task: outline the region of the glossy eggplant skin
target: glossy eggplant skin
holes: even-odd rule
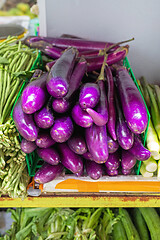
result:
[[[55,142],[50,135],[50,133],[45,131],[40,131],[36,140],[36,145],[40,148],[47,148],[52,146],[56,143]]]
[[[62,174],[64,167],[60,162],[58,165],[51,165],[47,163],[44,163],[40,169],[39,167],[39,169],[36,173],[34,177],[34,181],[38,183],[43,184],[51,181],[57,177]]]
[[[151,152],[143,146],[143,145],[139,137],[135,135],[134,140],[133,146],[128,150],[131,154],[135,156],[137,160],[144,161],[150,158],[151,154]]]
[[[53,125],[54,121],[54,117],[52,111],[46,106],[44,107],[37,112],[34,113],[34,120],[36,124],[39,128],[47,129],[49,128]]]
[[[95,180],[100,179],[98,178],[102,177],[103,173],[103,168],[102,164],[99,164],[93,161],[87,160],[85,160],[85,164],[87,175],[91,178]]]
[[[87,152],[82,155],[84,159],[92,161],[94,161],[93,157],[90,152],[87,151]]]
[[[87,152],[87,148],[85,140],[83,135],[81,134],[79,133],[81,132],[76,132],[68,139],[67,143],[71,150],[77,154],[82,155]]]
[[[145,105],[145,104],[139,91],[129,74],[127,69],[124,67],[118,67],[116,71],[116,84],[120,95],[120,99],[122,104],[123,113],[126,120],[128,126],[132,132],[136,134],[140,134],[144,132],[146,130],[148,121],[147,112]]]
[[[100,91],[98,85],[95,83],[85,83],[82,87],[80,91],[79,99],[79,103],[82,109],[90,108],[94,108],[97,104],[99,102],[100,96]]]
[[[118,169],[120,165],[120,155],[119,151],[117,151],[115,152],[111,154],[110,153],[106,162],[105,161],[105,166],[110,170]]]
[[[72,110],[72,113],[71,114],[73,119],[76,124],[80,126],[85,128],[89,128],[93,123],[93,121],[91,117],[86,111],[82,110],[82,109],[78,103],[76,104],[75,105]]]
[[[132,169],[124,169],[122,168],[121,170],[123,175],[130,175],[132,171]]]
[[[108,157],[108,152],[107,135],[106,126],[104,126],[100,127],[94,124],[90,127],[85,129],[85,137],[87,145],[89,151],[93,157],[94,161],[98,163],[104,163],[107,161]]]
[[[23,152],[28,154],[34,151],[37,147],[37,146],[35,142],[27,141],[27,140],[23,138],[20,145],[21,147],[21,149]]]
[[[43,159],[43,160],[49,164],[53,165],[57,165],[60,161],[60,157],[57,151],[54,147],[49,147],[47,148],[37,148],[37,153],[39,157]]]
[[[21,98],[21,96],[16,103],[13,110],[13,119],[16,127],[18,131],[22,137],[29,141],[35,141],[37,139],[38,135],[38,129],[33,120],[33,116],[29,114],[24,113],[22,109]]]
[[[115,88],[114,81],[113,77],[112,72],[109,66],[106,66],[105,70],[107,83],[107,94],[108,108],[108,117],[107,128],[108,132],[115,142],[117,140],[116,131],[116,115],[115,100],[114,96],[115,92]]]
[[[55,98],[60,98],[64,97],[67,93],[69,88],[69,80],[74,66],[77,52],[77,50],[73,48],[68,48],[55,63],[51,68],[48,75],[46,83],[47,91],[48,89],[49,94]]]
[[[63,143],[61,142],[66,142],[71,136],[73,132],[74,126],[73,128],[73,123],[70,117],[68,116],[64,117],[61,117],[56,119],[54,124],[50,131],[50,134],[54,141],[56,142]]]
[[[58,144],[58,148],[60,155],[61,161],[64,166],[72,172],[76,174],[77,172],[77,174],[82,172],[83,166],[83,161],[81,157],[80,156],[80,155],[75,154],[68,146],[66,143],[60,143],[62,144]]]
[[[135,156],[133,155],[128,151],[122,149],[121,154],[121,165],[122,169],[126,169],[127,170],[131,169],[135,166],[136,162],[137,161]]]
[[[88,114],[92,117],[94,123],[98,126],[103,126],[107,123],[108,119],[108,109],[107,98],[106,94],[105,85],[103,80],[99,80],[97,84],[98,84],[100,91],[100,97],[99,102],[96,108],[96,110],[95,110],[91,108],[87,108],[86,110]]]
[[[54,99],[52,105],[53,110],[59,113],[63,113],[69,110],[72,104],[71,104],[75,95],[75,91],[79,88],[83,77],[85,73],[87,67],[87,63],[85,59],[84,58],[80,58],[80,59],[74,68],[73,72],[69,81],[69,89],[67,94],[65,97],[58,99]]]
[[[119,146],[118,142],[113,140],[110,135],[107,135],[107,139],[108,147],[109,154],[112,153],[116,152],[118,150]]]
[[[106,170],[107,175],[112,176],[117,176],[119,172],[118,169],[115,169],[109,170],[107,167]]]
[[[48,95],[46,87],[46,81],[48,74],[49,73],[45,73],[37,79],[33,81],[30,82],[24,89],[21,96],[22,100],[22,107],[23,111],[27,114],[31,114],[37,111],[42,108],[43,104],[44,105],[48,98]]]
[[[121,106],[119,101],[118,96],[115,96],[116,101],[117,117],[116,132],[117,140],[119,144],[123,149],[127,150],[131,148],[133,144],[134,140],[134,135],[133,133],[129,128],[125,120],[124,115],[123,115]]]

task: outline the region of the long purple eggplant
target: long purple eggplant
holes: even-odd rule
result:
[[[47,91],[48,89],[49,94],[56,98],[60,98],[64,97],[67,93],[68,92],[69,84],[68,83],[76,60],[77,50],[73,48],[70,48],[66,50],[51,68],[48,75],[46,83]]]
[[[134,140],[134,136],[133,132],[129,129],[127,124],[123,115],[121,106],[119,102],[118,96],[115,96],[116,102],[117,116],[116,133],[117,139],[119,144],[123,149],[127,150],[131,148],[133,144]]]
[[[110,136],[111,135],[107,135],[107,139],[108,147],[109,154],[112,153],[116,152],[118,150],[119,146],[118,142],[113,140]]]
[[[91,108],[87,108],[86,110],[88,114],[92,117],[93,121],[97,126],[101,126],[106,125],[106,124],[108,120],[108,112],[107,97],[106,95],[104,81],[99,79],[98,84],[100,91],[100,97],[99,102],[96,108],[96,110],[95,110]]]
[[[143,145],[139,137],[135,135],[134,140],[134,141],[133,145],[128,151],[135,156],[137,160],[141,160],[142,161],[149,159],[151,155],[151,152],[143,146]]]
[[[28,46],[33,47],[33,44],[38,42],[39,41],[45,41],[51,44],[54,46],[64,49],[68,48],[68,47],[72,46],[76,48],[81,51],[95,50],[99,50],[102,49],[107,48],[114,44],[115,43],[107,42],[93,41],[84,39],[63,37],[59,38],[43,37],[35,36],[37,37],[29,37],[25,39],[25,44],[30,45]],[[114,49],[114,50],[117,49],[117,45]],[[35,45],[34,46],[35,48]]]
[[[114,88],[115,88],[114,84],[114,80],[113,77],[112,72],[109,66],[106,66],[105,70],[107,83],[107,94],[108,108],[108,117],[107,128],[110,135],[113,139],[115,142],[117,139],[115,127],[116,125],[116,116],[115,103],[114,96],[115,92]]]
[[[81,131],[77,132],[79,131],[75,131],[73,135],[68,139],[67,143],[71,150],[77,154],[81,155],[87,152],[87,148],[86,143],[84,137],[80,132]]]
[[[96,180],[100,178],[101,176],[102,178],[103,172],[103,165],[101,164],[99,164],[93,161],[87,160],[85,162],[86,171],[88,176],[93,179]]]
[[[104,163],[107,161],[108,157],[108,152],[107,135],[106,126],[104,126],[100,127],[94,124],[90,127],[85,129],[85,135],[87,146],[89,151],[93,157],[95,162],[100,163]]]
[[[33,81],[28,84],[27,85],[24,89],[22,93],[22,107],[23,111],[27,114],[31,114],[37,111],[44,105],[48,98],[48,96],[46,86],[46,81],[48,74],[49,73],[44,73],[42,76],[37,79]]]
[[[127,46],[122,48],[120,48],[115,51],[116,52],[110,53],[109,52],[108,57],[106,61],[106,62],[109,66],[114,64],[124,59],[128,53],[128,48]],[[94,57],[86,57],[87,65],[87,72],[91,72],[93,71],[100,70],[102,66],[104,60],[104,56],[98,56]]]
[[[78,155],[76,154],[72,151],[71,150],[66,143],[60,143],[62,144],[58,144],[58,147],[61,159],[62,164],[68,169],[72,172],[76,174],[77,173],[81,173],[83,168],[83,163],[82,158]]]
[[[132,169],[124,169],[122,168],[121,170],[123,175],[130,175],[132,173]]]
[[[67,117],[61,117],[56,119],[54,124],[50,131],[50,134],[54,141],[59,142],[59,143],[66,142],[71,136],[73,132],[73,123],[70,117],[69,116]]]
[[[73,100],[74,99],[72,99],[75,92],[79,87],[81,83],[81,81],[85,73],[87,66],[86,60],[83,58],[82,57],[76,65],[71,76],[69,83],[69,89],[67,94],[64,98],[58,99],[54,99],[52,105],[52,106],[55,111],[59,113],[63,113],[67,111],[70,107]]]
[[[82,110],[82,109],[78,103],[76,104],[75,105],[72,110],[72,113],[71,114],[73,119],[76,124],[80,126],[85,128],[89,128],[93,123],[93,121],[89,114],[86,111]]]
[[[109,154],[107,161],[105,162],[105,166],[110,170],[118,169],[120,165],[120,155],[119,151],[114,152],[116,153]]]
[[[137,161],[135,156],[128,151],[122,149],[121,154],[121,166],[122,168],[128,170],[126,169],[131,169],[135,166],[136,162]]]
[[[44,131],[40,131],[36,140],[36,145],[40,148],[47,148],[52,146],[56,143],[55,142],[50,135],[49,132]]]
[[[109,170],[107,167],[106,170],[107,175],[112,176],[117,176],[119,172],[118,169],[115,169]]]
[[[145,104],[139,91],[129,74],[128,70],[124,67],[118,67],[116,71],[116,82],[118,89],[122,106],[123,112],[128,126],[132,132],[136,134],[140,134],[144,132],[146,129],[148,121],[147,112],[145,105]]]
[[[94,108],[96,106],[99,101],[100,97],[100,93],[99,86],[95,83],[85,83],[82,87],[80,91],[79,99],[79,103],[82,109],[90,108]]]
[[[39,167],[39,169],[36,173],[34,177],[34,180],[35,182],[43,184],[49,182],[53,180],[57,177],[62,174],[64,167],[60,162],[58,165],[51,165],[47,163],[44,163],[40,169]]]
[[[50,128],[52,126],[54,122],[54,117],[50,107],[48,104],[48,102],[43,108],[38,111],[34,113],[34,120],[37,126],[44,129]]]
[[[82,155],[84,159],[94,161],[93,157],[90,152],[87,151],[87,152]]]
[[[34,142],[29,141],[23,138],[20,145],[21,147],[21,149],[23,152],[28,154],[34,151],[37,147],[36,143]]]
[[[49,164],[53,165],[57,165],[60,161],[60,157],[57,151],[54,147],[49,147],[47,148],[37,148],[37,153],[39,157],[43,159],[43,160]]]
[[[33,116],[29,114],[24,113],[22,109],[21,96],[16,103],[13,110],[13,119],[16,127],[18,131],[22,137],[29,141],[35,141],[37,139],[38,135],[38,129],[33,120]]]

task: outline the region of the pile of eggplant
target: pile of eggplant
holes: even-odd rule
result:
[[[37,47],[54,59],[47,64],[48,72],[39,71],[36,78],[32,79],[25,87],[13,110],[13,118],[17,129],[23,138],[21,145],[21,149],[26,153],[30,153],[36,151],[39,157],[44,160],[44,164],[36,173],[34,179],[37,183],[45,183],[54,179],[67,169],[77,176],[87,175],[93,179],[98,179],[103,175],[115,176],[119,174],[127,175],[134,173],[134,167],[137,160],[142,161],[147,160],[150,156],[150,151],[143,146],[141,139],[141,134],[145,132],[148,122],[147,110],[144,102],[138,89],[130,76],[128,71],[123,65],[123,61],[128,51],[128,46],[120,47],[115,44],[82,40],[84,39],[30,37],[25,42],[32,47]]]

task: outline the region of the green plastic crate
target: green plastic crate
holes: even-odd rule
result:
[[[35,174],[37,169],[41,167],[43,163],[43,160],[37,155],[36,151],[33,152],[29,154],[26,154],[26,161],[28,169],[29,176],[34,177]],[[143,99],[144,100],[143,96],[139,87],[136,79],[134,75],[128,60],[127,57],[126,57],[123,62],[124,66],[128,69],[129,73],[131,76],[138,89],[139,90],[141,95]],[[37,68],[43,69],[43,64],[41,54],[40,52],[36,60],[31,69],[32,70],[33,70]],[[144,134],[141,135],[142,137],[143,144],[145,145],[148,129],[150,119],[150,115],[147,107],[145,102],[146,110],[147,108],[148,119],[148,123],[147,128]],[[141,161],[137,161],[136,170],[135,168],[136,175],[139,175],[141,165]],[[27,80],[23,85],[19,93],[15,102],[16,104],[16,102],[21,95],[24,88],[27,82]],[[12,111],[11,115],[12,117],[13,109]],[[20,142],[21,140],[21,135],[20,137]],[[66,171],[66,173],[68,172],[70,171]]]
[[[133,73],[132,69],[128,60],[126,56],[123,62],[124,66],[128,69],[129,73],[137,87],[141,95],[146,107],[148,119],[148,122],[147,127],[144,133],[142,134],[141,135],[143,144],[145,147],[147,135],[150,119],[150,114],[146,104],[143,96],[141,91],[139,87],[136,79]],[[142,163],[141,161],[137,161],[137,163],[135,167],[136,174],[139,175],[140,171],[141,163]]]

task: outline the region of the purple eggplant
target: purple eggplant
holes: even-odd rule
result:
[[[85,83],[82,87],[80,91],[79,99],[79,103],[82,109],[90,108],[94,108],[97,104],[99,101],[100,97],[100,93],[99,86],[97,84],[93,83]]]
[[[87,148],[85,140],[82,134],[79,134],[81,133],[76,131],[68,140],[67,143],[71,150],[77,154],[81,155],[87,152]]]
[[[119,151],[114,152],[116,153],[109,154],[107,161],[105,162],[105,166],[110,170],[118,169],[120,165],[120,158]]]
[[[47,163],[44,163],[41,168],[37,171],[34,177],[34,181],[38,183],[43,184],[49,182],[53,180],[57,177],[62,174],[64,167],[60,162],[58,165],[51,165]]]
[[[87,145],[89,151],[93,157],[94,161],[98,163],[104,163],[107,161],[108,157],[108,152],[107,135],[106,126],[104,126],[100,127],[94,124],[90,127],[85,129],[85,137]]]
[[[58,99],[53,99],[52,106],[52,107],[55,112],[62,113],[67,112],[69,109],[70,104],[69,101],[64,98],[60,98]]]
[[[61,51],[63,50],[57,47],[54,47],[47,44],[46,43],[46,47],[45,48],[41,50],[40,48],[40,50],[48,56],[54,59],[55,59],[59,58],[62,54],[63,52]]]
[[[119,48],[119,51],[117,48],[116,52],[110,53],[109,52],[107,60],[106,62],[109,66],[114,64],[120,61],[121,60],[123,60],[128,53],[128,47],[127,46]],[[93,71],[100,70],[102,66],[104,60],[104,56],[98,56],[94,57],[85,57],[87,62],[87,72],[91,72]]]
[[[89,128],[93,123],[93,121],[89,114],[85,111],[81,109],[80,105],[78,103],[76,104],[75,105],[72,110],[72,113],[71,114],[73,119],[76,124],[80,126],[85,128]]]
[[[86,60],[83,58],[82,57],[76,65],[70,79],[69,84],[69,89],[67,94],[64,98],[58,99],[54,99],[52,104],[53,110],[59,113],[63,113],[67,111],[70,107],[73,100],[74,99],[72,99],[75,92],[79,87],[82,79],[85,73],[87,65]]]
[[[45,67],[48,72],[49,72],[52,67],[56,62],[56,60],[49,62],[46,63]]]
[[[132,147],[134,140],[134,136],[133,131],[132,133],[130,129],[129,129],[124,117],[121,109],[121,105],[120,104],[117,96],[115,96],[116,101],[117,117],[116,132],[118,142],[121,147],[126,150],[130,149]]]
[[[135,166],[136,162],[137,161],[135,156],[133,155],[128,151],[122,149],[121,158],[121,165],[122,169],[129,170],[127,169],[131,169]]]
[[[75,47],[76,48],[80,51],[98,50],[102,49],[107,48],[114,44],[115,43],[107,42],[93,41],[80,38],[64,37],[57,38],[49,37],[39,37],[41,36],[31,37],[30,36],[26,38],[24,42],[25,44],[31,47],[36,47],[39,41],[43,42],[42,41],[52,44],[52,46],[55,46],[60,48],[65,49],[71,46]],[[117,49],[118,46],[116,46],[115,45],[114,50]]]
[[[48,89],[49,94],[56,98],[60,98],[64,97],[67,93],[69,88],[69,80],[75,63],[77,52],[77,50],[73,48],[70,48],[66,50],[51,68],[48,75],[46,83],[47,91]]]
[[[16,103],[13,110],[13,119],[16,127],[18,131],[22,137],[29,141],[35,141],[37,139],[38,135],[38,129],[35,124],[33,120],[33,119],[32,115],[27,114],[23,112],[22,108],[21,97],[20,97]]]
[[[137,160],[143,161],[149,159],[151,155],[151,152],[143,146],[143,145],[139,137],[135,135],[134,137],[134,141],[133,145],[128,151],[135,156]]]
[[[117,176],[119,172],[118,169],[109,170],[107,167],[106,170],[107,175],[112,176]]]
[[[47,105],[41,109],[37,112],[34,113],[34,120],[37,126],[43,129],[45,129],[49,128],[53,125],[54,121],[54,117],[52,112],[49,106]]]
[[[128,70],[124,67],[118,67],[116,71],[116,82],[119,94],[120,94],[120,98],[122,105],[123,112],[128,126],[132,132],[136,134],[140,134],[144,132],[146,130],[148,121],[147,112],[145,105],[145,104],[139,91],[129,74]]]
[[[21,149],[23,152],[28,154],[34,151],[37,147],[36,143],[34,142],[29,141],[23,138],[20,145],[21,147]]]
[[[123,169],[122,167],[121,171],[123,175],[130,175],[132,173],[132,169]]]
[[[87,151],[87,152],[82,155],[84,159],[94,161],[93,157],[90,152]]]
[[[60,153],[61,161],[64,166],[72,172],[76,174],[77,173],[81,173],[83,168],[83,163],[82,158],[78,155],[76,154],[72,151],[71,150],[66,143],[60,143],[62,144],[58,144],[58,148]]]
[[[99,102],[96,108],[96,111],[91,108],[87,108],[86,110],[88,114],[92,117],[93,121],[97,126],[101,126],[106,125],[106,124],[108,120],[108,110],[107,99],[106,95],[104,81],[99,79],[98,84],[100,91],[100,97]]]
[[[80,177],[84,175],[84,167],[83,167],[80,172],[73,174],[77,177]]]
[[[40,148],[47,148],[52,146],[56,143],[55,142],[50,135],[49,132],[43,131],[41,131],[41,133],[40,131],[36,140],[36,145]]]
[[[71,119],[68,115],[68,117],[61,117],[56,119],[54,124],[50,131],[50,134],[54,141],[59,142],[59,143],[66,142],[71,136],[73,132],[73,124]]]
[[[96,180],[100,178],[101,176],[102,178],[103,172],[103,165],[101,164],[99,164],[93,161],[87,160],[85,162],[86,171],[88,176],[93,179]]]
[[[108,116],[107,129],[110,135],[113,139],[115,141],[117,140],[116,131],[115,129],[116,125],[116,114],[115,105],[114,94],[115,94],[114,87],[114,80],[112,74],[112,72],[109,66],[106,66],[105,70],[107,82],[107,94],[108,108]]]
[[[107,139],[108,147],[109,154],[112,153],[116,152],[118,150],[119,146],[118,142],[113,140],[109,135],[107,135]]]
[[[43,159],[43,160],[49,164],[53,165],[57,165],[60,161],[60,157],[58,153],[55,149],[54,147],[50,147],[46,148],[37,148],[37,153],[39,157]]]
[[[42,76],[37,79],[33,81],[28,84],[27,85],[24,89],[22,93],[22,107],[23,111],[27,114],[31,114],[37,111],[44,105],[48,98],[48,94],[46,88],[46,81],[48,74],[46,73],[45,72]]]

